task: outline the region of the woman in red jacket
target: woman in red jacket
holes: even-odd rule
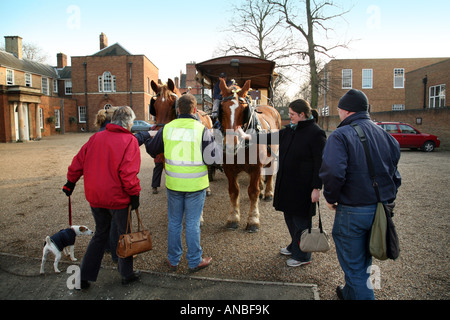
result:
[[[112,218],[115,223],[117,235],[126,233],[128,207],[131,203],[133,210],[139,206],[140,183],[138,177],[141,161],[138,141],[130,131],[136,116],[130,107],[120,107],[114,113],[111,123],[106,126],[106,130],[93,135],[74,158],[68,169],[67,182],[63,189],[67,196],[71,195],[76,183],[84,175],[85,196],[90,205],[96,225],[96,231],[89,244],[81,265],[81,289],[89,288],[89,281],[96,281],[100,267],[106,243],[109,238],[109,234]],[[122,283],[127,284],[139,278],[139,272],[133,272],[133,257],[123,259],[119,258],[118,269],[122,277]]]

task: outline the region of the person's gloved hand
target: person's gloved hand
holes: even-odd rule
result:
[[[130,197],[131,205],[131,210],[134,210],[138,208],[140,204],[139,201],[139,195],[135,195]]]
[[[75,183],[73,183],[69,181],[67,181],[67,182],[63,187],[62,191],[69,197],[72,194],[75,187]]]

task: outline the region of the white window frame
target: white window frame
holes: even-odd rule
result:
[[[6,69],[6,85],[13,85],[15,84],[14,77],[14,70],[10,69]]]
[[[57,79],[53,79],[53,93],[58,93],[58,81]]]
[[[54,110],[55,116],[55,127],[56,129],[60,128],[61,119],[60,118],[60,109],[56,109]]]
[[[393,84],[395,89],[402,89],[404,88],[405,78],[405,69],[403,68],[396,68],[395,67],[393,76],[394,76]],[[399,83],[401,80],[401,84]]]
[[[28,87],[32,87],[32,75],[29,73],[25,73],[25,86]]]
[[[64,81],[65,85],[65,94],[68,95],[72,95],[72,80],[66,80]]]
[[[362,89],[373,89],[373,69],[362,69]]]
[[[87,110],[86,106],[78,106],[78,115],[79,123],[86,123],[87,119]]]
[[[41,80],[41,88],[42,86],[41,90],[43,94],[48,95],[49,95],[49,82],[48,80],[50,79],[42,77]]]
[[[107,71],[103,73],[102,78],[102,92],[112,92],[112,76],[110,72]]]
[[[439,108],[444,107],[446,106],[445,101],[446,103],[446,85],[444,84],[440,84],[442,85],[430,86],[429,91],[429,108]]]
[[[103,92],[102,77],[103,76],[99,76],[98,78],[98,82],[99,92]]]
[[[405,110],[405,105],[403,104],[393,104],[392,107],[392,111],[401,111]]]
[[[342,69],[342,89],[352,89],[352,69]]]

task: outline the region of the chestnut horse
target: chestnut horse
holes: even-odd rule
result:
[[[250,204],[246,230],[250,232],[257,232],[260,224],[259,215],[259,197],[264,187],[263,182],[264,174],[266,178],[264,194],[264,199],[268,201],[273,199],[273,176],[276,172],[276,156],[278,152],[278,143],[273,145],[251,143],[245,148],[236,133],[237,128],[243,126],[247,133],[265,133],[278,132],[281,128],[281,119],[277,110],[270,106],[259,106],[255,108],[249,105],[247,94],[250,89],[251,80],[247,80],[242,89],[236,86],[228,87],[222,78],[220,84],[221,93],[223,97],[220,113],[221,124],[224,135],[225,160],[223,166],[224,171],[228,179],[231,210],[227,220],[227,228],[236,229],[240,220],[240,209],[239,198],[240,192],[237,177],[240,172],[245,172],[249,174],[250,178],[248,189]]]

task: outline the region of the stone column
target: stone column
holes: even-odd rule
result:
[[[19,101],[18,106],[18,120],[19,136],[18,141],[22,142],[26,139],[25,138],[24,121],[23,108],[22,102]]]
[[[36,103],[35,106],[36,106],[35,119],[35,134],[36,132],[35,139],[37,140],[41,140],[42,136],[41,137],[40,119],[40,111],[39,113],[40,108],[38,103]]]

